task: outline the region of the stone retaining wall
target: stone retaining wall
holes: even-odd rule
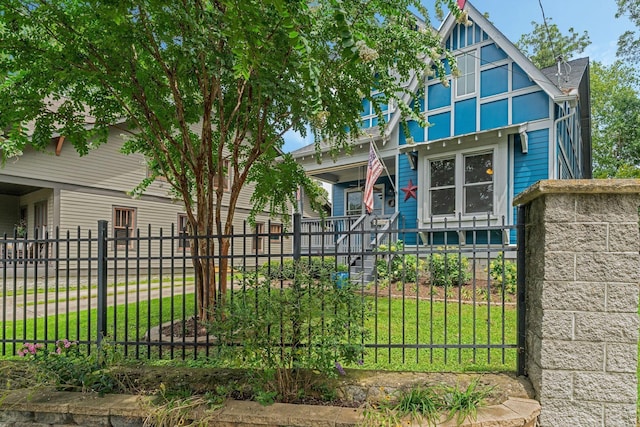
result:
[[[67,392],[48,392],[29,397],[23,390],[9,394],[0,404],[0,427],[42,427],[49,426],[62,427],[85,426],[124,427],[141,427],[150,406],[150,397],[118,395],[107,395],[103,397]],[[197,418],[202,420],[205,415],[211,420],[208,425],[222,427],[279,426],[349,427],[357,425],[363,421],[362,409],[322,406],[278,404],[263,406],[255,402],[237,401],[229,400],[220,411],[212,412],[198,412]],[[534,427],[539,413],[540,407],[537,401],[523,398],[511,398],[502,404],[478,409],[477,422],[465,421],[461,426],[481,425],[485,427]],[[455,422],[451,421],[440,425],[445,426],[456,426]]]

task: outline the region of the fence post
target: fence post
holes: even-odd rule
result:
[[[525,264],[525,220],[526,210],[525,206],[520,205],[517,209],[517,353],[517,375],[520,376],[526,375],[525,365],[526,367],[526,317]]]
[[[301,256],[301,213],[295,213],[293,219],[294,219],[293,224],[293,257],[295,261],[300,260]]]
[[[107,325],[107,226],[108,222],[105,220],[98,220],[98,266],[97,270],[98,274],[97,305],[97,344],[99,347],[106,333]]]

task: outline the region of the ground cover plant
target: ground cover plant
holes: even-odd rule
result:
[[[391,397],[379,403],[369,404],[365,411],[363,426],[400,425],[406,424],[431,426],[441,422],[454,421],[458,426],[468,419],[477,420],[477,409],[485,404],[485,400],[491,393],[494,387],[479,384],[479,377],[474,377],[465,389],[458,384],[454,385],[421,385],[397,392],[395,396]]]

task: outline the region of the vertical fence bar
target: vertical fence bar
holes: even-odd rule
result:
[[[97,345],[100,346],[107,329],[107,224],[108,224],[106,220],[100,220],[98,223],[98,285],[97,306]]]
[[[294,214],[293,229],[293,255],[294,261],[300,260],[301,256],[301,216],[298,212]]]
[[[518,206],[517,215],[517,309],[517,376],[525,375],[525,364],[526,350],[525,346],[526,336],[526,305],[525,282],[525,206]]]

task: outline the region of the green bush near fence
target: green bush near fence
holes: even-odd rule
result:
[[[331,277],[331,274],[337,271],[347,271],[348,269],[346,265],[337,264],[335,256],[313,256],[311,257],[302,257],[299,262],[300,265],[304,265],[306,273],[313,279],[325,279]],[[281,261],[269,261],[261,265],[258,270],[262,276],[270,280],[293,280],[296,273],[296,265],[295,261],[291,259]]]
[[[425,273],[425,264],[424,260],[420,259],[415,255],[411,254],[403,254],[404,246],[403,241],[399,240],[394,243],[389,245],[381,244],[376,248],[376,252],[379,253],[379,257],[376,261],[376,272],[379,279],[393,283],[394,282],[402,281],[406,283],[415,283],[420,275]]]
[[[467,257],[454,253],[432,253],[427,260],[427,267],[430,273],[431,283],[435,286],[458,286],[466,284],[471,278],[471,274],[469,268],[469,262]]]
[[[446,254],[440,253],[433,253],[425,259],[418,258],[415,254],[404,254],[404,243],[400,240],[390,245],[380,245],[376,250],[380,257],[376,261],[376,272],[379,279],[392,283],[402,281],[406,283],[415,283],[421,275],[427,273],[433,286],[458,286],[467,283],[471,277],[468,258],[459,254],[453,253]]]
[[[490,275],[495,284],[504,288],[504,292],[508,294],[515,295],[517,290],[517,266],[515,262],[504,259],[504,253],[500,252],[496,258],[491,262],[489,267]]]

